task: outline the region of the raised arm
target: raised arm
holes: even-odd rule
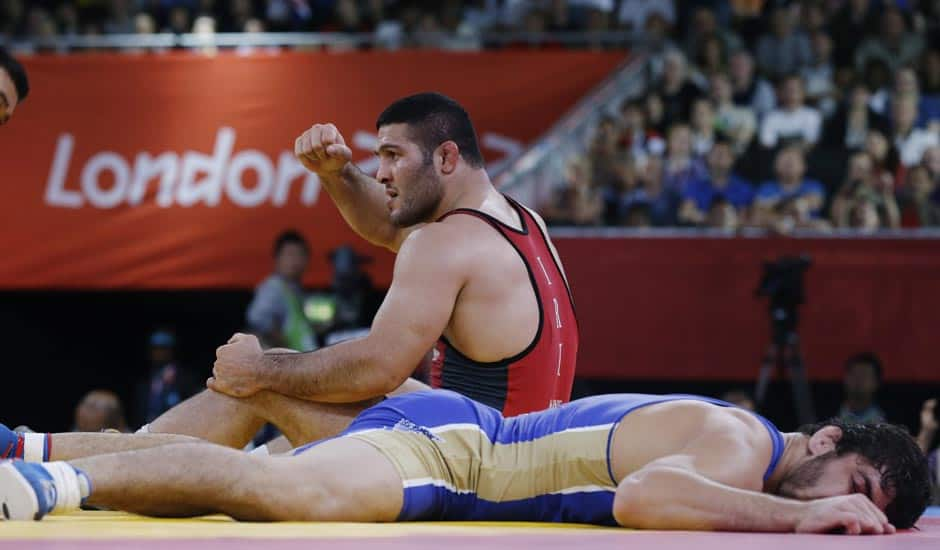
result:
[[[351,228],[371,243],[397,251],[409,230],[396,227],[389,219],[384,188],[373,178],[365,174],[351,162],[352,153],[334,124],[316,124],[295,140],[294,152],[296,156],[308,170],[317,173],[321,183]]]
[[[455,238],[443,224],[433,224],[412,234],[403,245],[397,257],[392,285],[367,336],[308,353],[262,354],[250,337],[238,335],[228,344],[219,348],[210,388],[237,397],[249,395],[264,389],[303,399],[324,402],[353,402],[388,394],[401,386],[440,336],[447,325],[459,293],[464,284],[466,266],[458,251],[447,244]]]
[[[682,453],[662,458],[625,477],[616,490],[613,513],[618,523],[627,527],[656,529],[707,530],[781,532],[827,532],[842,528],[848,533],[886,533],[895,531],[882,512],[862,493],[810,501],[785,499],[761,492],[763,471],[769,458],[744,437],[732,434],[713,437],[705,436],[690,444]]]

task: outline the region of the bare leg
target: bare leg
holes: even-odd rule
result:
[[[245,398],[235,398],[207,390],[171,409],[150,424],[151,432],[189,435],[211,442],[235,448],[243,448],[265,423],[269,422],[277,426],[292,444],[296,446],[337,435],[344,430],[361,411],[376,403],[378,399],[365,402],[347,404],[317,403],[298,399],[267,391]]]
[[[242,521],[395,521],[401,509],[403,496],[401,478],[390,462],[370,444],[350,438],[342,438],[323,443],[297,456],[279,457],[260,457],[209,444],[181,444],[74,460],[70,463],[85,472],[91,480],[93,489],[88,504],[158,516],[188,516],[220,511]]]
[[[143,449],[171,444],[199,442],[200,440],[189,436],[170,434],[133,434],[111,433],[84,433],[78,432],[52,434],[49,460],[69,460],[96,455]]]

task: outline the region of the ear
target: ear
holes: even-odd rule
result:
[[[439,168],[443,174],[448,175],[453,173],[456,169],[460,158],[458,146],[452,141],[446,141],[439,146],[435,156],[435,162],[440,162]]]
[[[808,445],[808,451],[811,456],[819,456],[836,450],[836,446],[842,436],[842,431],[839,427],[830,425],[820,429],[811,436]]]

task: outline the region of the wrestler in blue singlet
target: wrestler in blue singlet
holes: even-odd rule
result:
[[[404,502],[398,521],[419,520],[547,521],[616,525],[611,509],[617,484],[610,467],[609,445],[616,426],[625,416],[642,407],[677,400],[694,400],[730,407],[734,405],[714,399],[691,395],[612,394],[585,398],[554,409],[504,419],[497,410],[450,391],[436,390],[393,397],[363,412],[342,435],[370,442],[395,465],[404,483]],[[784,448],[782,434],[765,418],[755,415],[765,426],[774,449],[763,479],[770,477]]]

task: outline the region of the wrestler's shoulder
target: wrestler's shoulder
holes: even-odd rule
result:
[[[498,238],[499,234],[470,216],[452,216],[441,221],[425,224],[411,231],[402,244],[403,247],[416,248],[442,248],[468,250],[477,246],[486,246],[486,241],[492,238]]]

